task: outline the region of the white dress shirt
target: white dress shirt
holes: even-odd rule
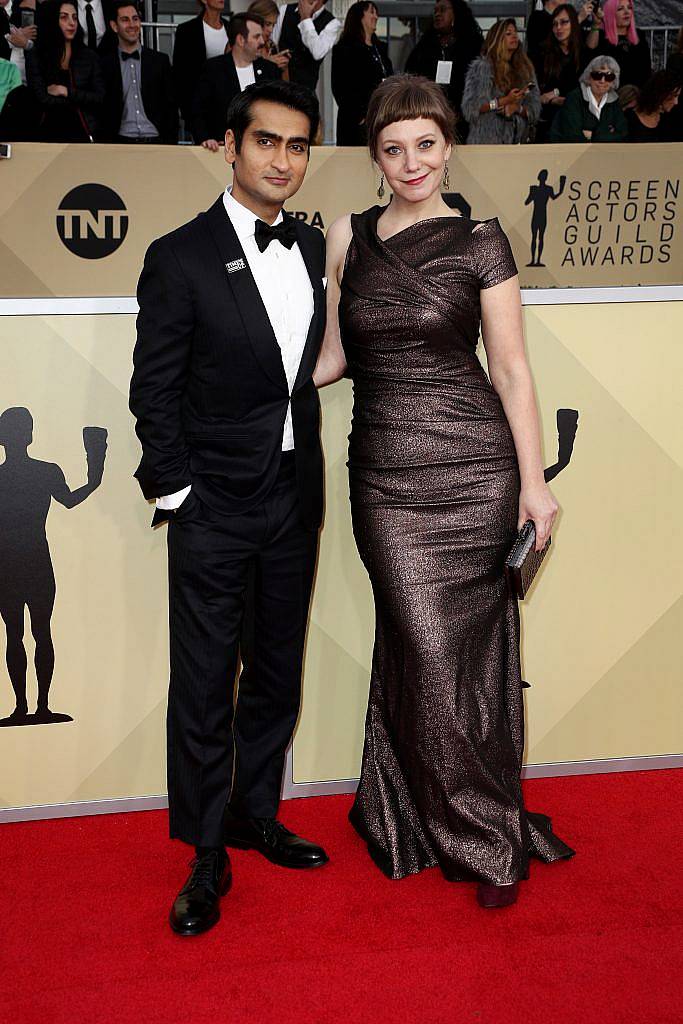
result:
[[[102,4],[102,0],[77,0],[78,6],[78,20],[83,32],[85,42],[87,43],[88,33],[86,15],[86,3],[91,2],[92,10],[96,32],[97,44],[98,46],[106,30],[106,23]]]
[[[256,214],[236,201],[227,188],[223,198],[225,208],[239,241],[262,300],[280,350],[290,395],[297,375],[314,309],[313,288],[298,243],[289,250],[278,241],[272,241],[262,254],[255,241]],[[157,507],[168,510],[177,509],[192,488],[188,486],[175,494],[157,498]],[[283,428],[282,451],[294,449],[294,438],[290,401]],[[284,217],[281,212],[274,223],[280,223]]]
[[[341,22],[335,18],[327,24],[319,34],[314,25],[315,19],[325,10],[324,6],[313,14],[312,18],[304,19],[299,22],[298,26],[302,41],[315,60],[322,60],[336,43],[342,28]],[[275,45],[279,46],[279,40],[285,14],[288,4],[283,4],[279,9],[278,18],[272,33],[272,40]]]
[[[588,99],[590,111],[600,120],[601,112],[607,101],[608,97],[607,93],[602,96],[598,102],[595,97],[590,87],[588,90]]]
[[[22,83],[25,87],[27,83],[25,64],[25,49],[21,47],[15,46],[10,42],[11,30],[16,27],[10,24],[10,32],[5,35],[5,39],[10,47],[10,61],[18,68],[21,78]],[[5,5],[4,10],[9,19],[12,13],[12,0],[8,0],[10,1]],[[33,41],[29,40],[26,46],[26,50],[33,48]]]

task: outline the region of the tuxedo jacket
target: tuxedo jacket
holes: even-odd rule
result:
[[[186,127],[191,130],[191,122],[195,90],[207,58],[203,26],[203,13],[177,26],[175,35],[172,64],[175,87],[175,92]],[[226,18],[221,18],[227,30],[228,21]]]
[[[241,89],[232,53],[207,60],[202,72],[195,92],[192,119],[192,132],[195,142],[199,144],[208,139],[223,140],[227,126],[227,111],[233,97],[240,93]],[[254,62],[254,75],[257,82],[281,78],[279,69],[273,62],[258,57]]]
[[[290,395],[279,346],[245,256],[221,198],[205,213],[150,245],[138,286],[139,311],[130,402],[143,455],[135,475],[147,499],[172,494],[190,484],[207,507],[220,514],[244,514],[264,500],[274,485],[280,464],[283,431]],[[314,309],[300,365],[291,396],[297,482],[302,519],[309,529],[320,526],[323,504],[322,457],[319,435],[320,405],[312,376],[325,328],[324,256],[325,244],[321,231],[296,220],[297,240],[313,287]]]
[[[174,94],[170,62],[166,55],[142,46],[140,53],[141,98],[146,116],[156,128],[162,143],[176,144],[178,140],[178,114]],[[105,84],[106,94],[102,136],[104,141],[111,142],[118,136],[123,112],[123,86],[118,48],[100,57]]]

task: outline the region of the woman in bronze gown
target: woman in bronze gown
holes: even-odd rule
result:
[[[355,389],[349,453],[350,486],[354,536],[374,589],[376,632],[361,779],[350,818],[382,872],[396,879],[437,864],[448,880],[478,880],[477,898],[483,907],[513,904],[531,854],[549,862],[574,852],[552,833],[550,819],[524,810],[520,781],[524,728],[517,603],[507,589],[502,565],[519,526],[528,519],[535,521],[538,548],[544,545],[558,507],[544,480],[536,408],[524,348],[519,287],[510,245],[497,220],[474,222],[448,208],[439,194],[454,136],[452,114],[438,85],[405,74],[383,82],[372,96],[367,118],[370,151],[392,196],[391,203],[336,221],[328,231],[328,330],[314,378],[319,387],[350,374]],[[481,324],[491,380],[475,354]]]

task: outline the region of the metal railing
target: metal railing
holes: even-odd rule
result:
[[[673,51],[681,25],[675,26],[642,26],[638,28],[639,34],[647,39],[651,55],[653,69],[657,70],[665,67],[668,56]],[[174,37],[178,23],[171,21],[143,21],[144,44],[153,49],[172,55]],[[397,35],[397,39],[404,35],[407,17],[412,21],[410,37],[416,41],[420,33],[420,21],[426,17],[426,13],[414,13],[401,17],[402,32]],[[392,21],[399,20],[388,14],[379,20],[383,30],[380,34],[387,43],[392,40]],[[524,35],[521,28],[519,33]]]
[[[677,38],[682,26],[643,26],[638,28],[638,34],[647,38],[651,56],[653,69],[658,70],[665,67],[668,58],[675,46]]]

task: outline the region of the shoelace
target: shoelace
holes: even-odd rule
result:
[[[276,819],[258,819],[263,829],[263,832],[267,842],[272,843],[273,841],[279,834],[288,832],[284,825]]]
[[[186,887],[188,890],[197,887],[206,887],[214,889],[216,885],[217,865],[217,858],[215,854],[210,854],[203,857],[196,857],[191,861],[192,873]]]

